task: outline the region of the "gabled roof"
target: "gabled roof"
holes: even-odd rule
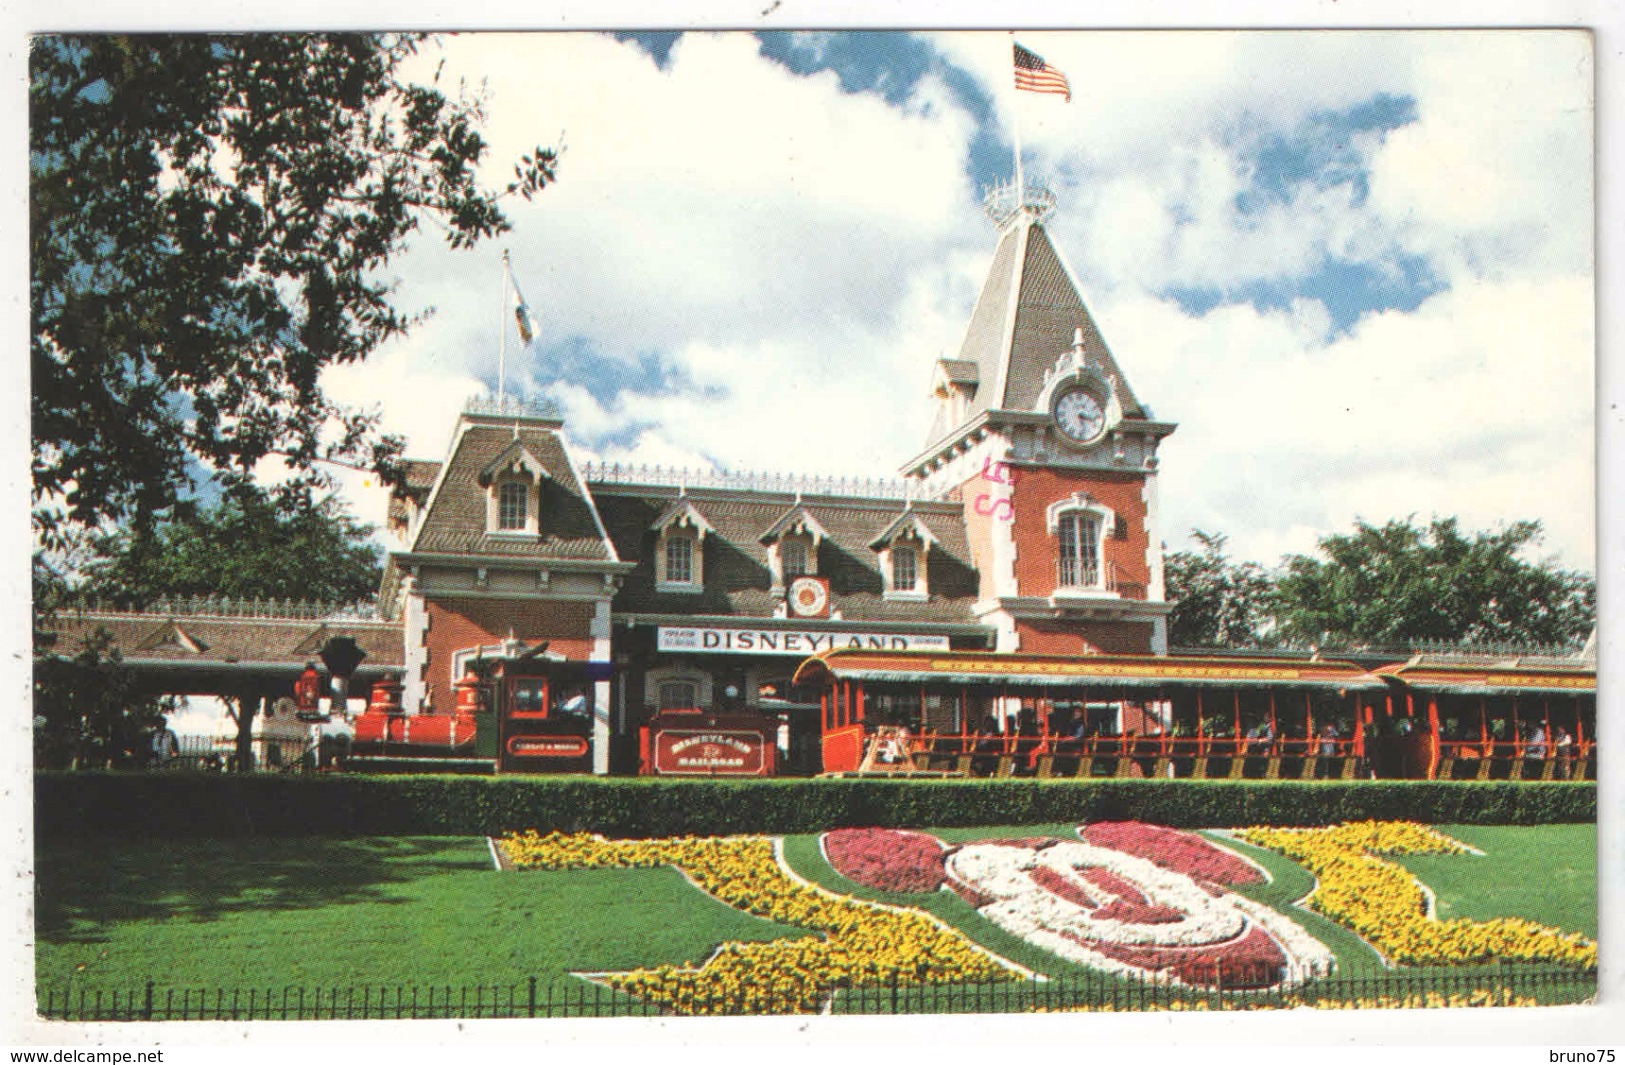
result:
[[[964,414],[961,425],[990,410],[1031,411],[1042,394],[1045,371],[1073,346],[1074,332],[1081,329],[1085,350],[1115,387],[1125,419],[1149,419],[1112,356],[1069,271],[1041,223],[1024,221],[1008,226],[1001,236],[957,359],[940,362],[974,364],[977,389]],[[931,429],[930,445],[939,442],[960,426],[940,423]]]
[[[702,539],[705,535],[714,531],[713,526],[687,496],[683,491],[649,528],[655,531],[663,531],[672,527],[688,527],[694,529]]]
[[[60,611],[42,624],[58,636],[55,652],[68,657],[77,654],[85,640],[98,630],[105,631],[125,662],[141,668],[160,666],[177,670],[207,672],[229,666],[245,668],[253,665],[297,671],[333,636],[350,636],[366,653],[362,671],[373,676],[380,670],[398,671],[403,661],[403,638],[400,623],[336,618],[319,621],[311,618],[201,615],[166,615],[162,613],[92,609],[83,611]]]
[[[210,644],[190,633],[178,623],[172,621],[154,628],[132,646],[131,651],[146,653],[171,653],[187,655],[203,655],[209,650]]]
[[[484,557],[615,561],[613,550],[599,525],[588,494],[576,475],[556,426],[534,422],[511,424],[465,420],[451,447],[410,550],[414,553]],[[487,490],[480,481],[491,470],[514,461],[530,461],[539,469],[540,497],[537,536],[491,535],[487,528]]]
[[[829,535],[823,526],[801,501],[798,497],[795,503],[772,523],[758,538],[762,544],[772,544],[787,535],[810,535],[816,547]]]
[[[936,375],[939,387],[951,385],[968,386],[977,386],[979,382],[979,369],[977,363],[970,360],[941,358],[936,362]]]
[[[704,585],[698,592],[662,592],[656,584],[654,523],[679,497],[675,487],[593,482],[591,490],[621,559],[636,563],[612,601],[612,610],[622,613],[767,619],[774,617],[778,601],[772,594],[767,544],[762,543],[761,531],[799,505],[825,530],[818,556],[818,573],[831,579],[831,606],[845,622],[972,625],[979,588],[964,530],[963,508],[957,503],[915,502],[913,512],[935,539],[928,582],[929,598],[920,602],[887,599],[877,553],[869,547],[877,531],[898,518],[898,500],[808,495],[798,505],[794,493],[735,489],[690,489],[688,495],[714,527],[705,542]]]
[[[913,509],[912,505],[908,505],[869,542],[870,549],[877,550],[886,547],[901,536],[909,535],[931,547],[939,541],[928,526]]]
[[[539,481],[551,478],[544,465],[527,449],[522,441],[516,436],[507,447],[482,467],[475,480],[483,487],[487,487],[498,477],[525,473]]]

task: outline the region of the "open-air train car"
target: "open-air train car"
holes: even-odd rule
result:
[[[935,773],[992,776],[1106,776],[1343,779],[1373,775],[1398,778],[1554,779],[1594,777],[1595,671],[1578,665],[1527,667],[1493,661],[1470,668],[1425,664],[1420,658],[1374,670],[1343,659],[1250,657],[1052,656],[989,653],[834,650],[804,661],[794,682],[820,688],[825,772]]]

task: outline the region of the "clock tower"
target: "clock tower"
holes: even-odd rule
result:
[[[1133,390],[1080,296],[1075,279],[1044,228],[1055,202],[1049,191],[1029,185],[995,188],[986,206],[1001,235],[958,356],[938,359],[932,372],[936,411],[926,448],[902,468],[926,496],[952,500],[962,505],[970,550],[980,579],[976,618],[995,628],[997,651],[1059,654],[1167,653],[1167,623],[1156,487],[1158,445],[1176,426],[1156,419]]]

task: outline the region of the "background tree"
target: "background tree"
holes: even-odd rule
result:
[[[1586,574],[1561,570],[1548,562],[1530,563],[1520,556],[1540,539],[1540,523],[1523,520],[1498,531],[1463,535],[1453,517],[1418,526],[1411,519],[1377,526],[1358,521],[1355,532],[1321,538],[1318,557],[1289,555],[1275,584],[1272,607],[1280,637],[1323,645],[1356,644],[1397,646],[1423,641],[1577,645],[1595,624],[1596,581]]]
[[[1264,568],[1251,561],[1233,561],[1225,555],[1226,536],[1194,529],[1192,535],[1202,549],[1194,552],[1171,552],[1164,557],[1166,597],[1175,604],[1169,619],[1169,640],[1172,645],[1190,647],[1213,646],[1244,647],[1257,645],[1266,624],[1271,582]]]
[[[122,664],[105,631],[97,631],[76,648],[45,648],[35,657],[33,683],[34,709],[33,733],[35,766],[42,768],[116,768],[144,762],[151,732],[163,721],[163,715],[172,708],[172,699],[154,697],[138,688],[136,672]]]
[[[121,607],[140,606],[165,596],[216,596],[352,602],[376,594],[381,571],[378,548],[372,539],[373,527],[359,523],[336,496],[311,505],[276,500],[255,492],[241,492],[209,508],[180,504],[174,516],[143,537],[125,529],[101,541],[101,557],[86,565],[86,593]]]
[[[452,246],[464,246],[508,228],[497,199],[510,192],[530,197],[554,177],[555,154],[539,149],[515,166],[514,180],[501,192],[481,188],[474,173],[486,154],[479,101],[406,80],[401,69],[421,44],[413,35],[38,36],[30,52],[30,200],[34,520],[41,542],[54,547],[67,525],[98,528],[130,518],[137,536],[203,478],[244,483],[265,456],[280,455],[294,471],[288,490],[309,492],[325,459],[371,467],[392,478],[401,442],[378,434],[375,417],[333,404],[318,385],[322,368],[363,358],[414,321],[391,303],[391,283],[381,269],[425,220],[439,226]]]
[[[122,607],[139,607],[166,596],[223,596],[231,598],[285,598],[349,602],[376,594],[381,568],[372,527],[359,523],[342,503],[332,496],[318,503],[274,498],[246,487],[211,507],[180,503],[172,517],[141,536],[127,529],[99,540],[100,556],[84,566],[84,580],[73,598],[98,600]],[[253,722],[259,711],[259,693],[220,693],[237,728],[238,766],[251,769]],[[87,692],[96,680],[118,681],[117,672],[76,670]],[[134,718],[147,717],[149,729],[157,722],[138,700]],[[58,692],[35,687],[42,699],[56,698]],[[119,689],[110,683],[109,698]]]

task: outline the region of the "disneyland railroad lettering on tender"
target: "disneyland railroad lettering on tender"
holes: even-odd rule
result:
[[[733,628],[669,627],[658,628],[658,650],[664,652],[733,653],[779,654],[805,656],[837,648],[851,648],[889,650],[923,650],[946,651],[949,647],[948,637],[932,635],[773,630]]]

